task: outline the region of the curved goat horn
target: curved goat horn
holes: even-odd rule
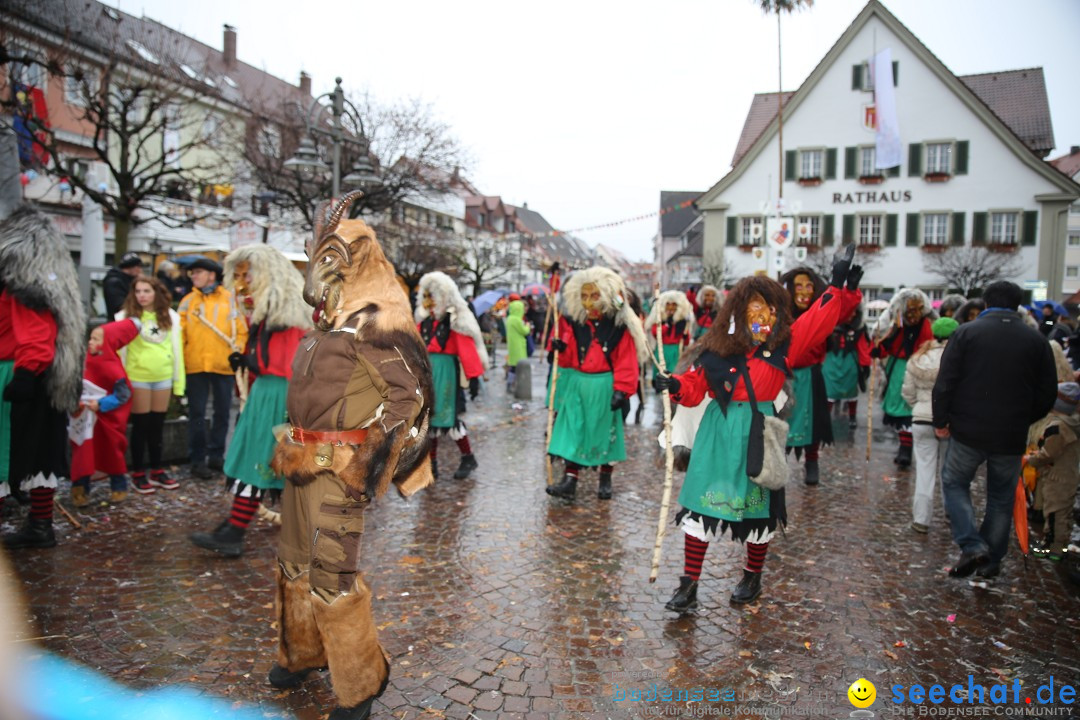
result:
[[[330,213],[327,219],[325,226],[320,234],[324,236],[333,233],[336,229],[341,219],[355,201],[364,195],[363,191],[355,190],[344,195]]]

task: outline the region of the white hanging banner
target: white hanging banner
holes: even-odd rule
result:
[[[876,140],[875,165],[877,169],[885,169],[900,166],[902,158],[902,147],[898,125],[891,55],[891,50],[887,48],[876,55],[872,65],[874,94],[875,98]]]

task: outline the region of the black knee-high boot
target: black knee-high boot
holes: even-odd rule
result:
[[[130,453],[132,460],[130,470],[134,472],[142,472],[145,467],[144,461],[146,454],[148,424],[150,419],[150,413],[133,414],[130,415],[131,431]]]

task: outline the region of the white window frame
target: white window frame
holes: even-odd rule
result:
[[[859,168],[858,177],[879,177],[883,175],[883,171],[875,167],[876,153],[876,147],[872,145],[858,146],[858,160]]]
[[[1075,202],[1070,205],[1069,214],[1075,216],[1080,216],[1080,202]]]
[[[799,150],[799,179],[824,179],[825,148],[807,148]]]
[[[96,70],[83,67],[68,67],[64,82],[64,100],[69,106],[84,108],[87,104],[86,99],[83,94],[83,82],[90,93],[96,93],[100,90],[99,85],[99,75]],[[84,76],[82,84],[74,75],[77,70],[81,70]]]
[[[955,141],[932,141],[924,144],[924,174],[940,173],[952,176],[954,169]]]
[[[1069,233],[1067,237],[1067,247],[1080,247],[1080,233]]]
[[[1065,267],[1065,278],[1080,278],[1080,266],[1074,265],[1070,265]]]
[[[921,245],[938,247],[949,245],[950,239],[951,213],[947,211],[927,211],[920,214],[920,231]]]
[[[930,288],[922,288],[927,297],[932,301],[942,300],[946,293],[946,289],[939,287],[934,287]]]
[[[1021,212],[1017,210],[991,210],[988,214],[989,229],[988,236],[988,243],[996,245],[1018,245],[1020,241],[1020,218]]]
[[[806,240],[802,240],[796,237],[796,244],[819,246],[821,245],[822,214],[814,214],[812,215],[801,215],[796,218],[796,226],[806,223],[810,226],[810,232],[809,236]]]
[[[740,216],[740,224],[739,245],[753,245],[757,246],[763,244],[764,234],[763,218],[760,216]],[[752,227],[757,224],[761,228],[757,240],[753,236]]]
[[[856,231],[857,245],[863,246],[884,247],[884,241],[886,218],[885,213],[866,213],[856,215]]]
[[[10,79],[29,87],[40,89],[47,97],[48,77],[48,70],[42,63],[41,58],[47,57],[41,47],[20,38],[11,43],[10,56],[31,56],[39,61],[28,64],[12,61],[6,68]],[[37,82],[28,82],[28,78],[32,78]]]

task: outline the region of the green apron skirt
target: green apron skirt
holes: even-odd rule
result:
[[[680,356],[680,344],[661,344],[666,371],[670,373],[674,372]],[[653,374],[655,376],[659,369],[654,365]],[[655,353],[657,360],[659,362],[659,353]]]
[[[11,403],[0,400],[0,484],[9,482],[9,476],[11,445]],[[14,364],[13,360],[0,361],[0,388],[5,388],[14,376]]]
[[[434,411],[429,425],[433,428],[454,428],[457,422],[457,391],[459,382],[458,363],[455,355],[443,353],[430,353],[429,358],[431,363],[434,400]]]
[[[622,411],[610,409],[613,392],[613,373],[585,373],[572,368],[559,368],[555,402],[556,415],[548,453],[583,466],[597,466],[626,460]]]
[[[859,370],[856,353],[852,352],[844,352],[836,353],[828,352],[823,363],[823,370],[828,398],[835,400],[858,398],[858,378]]]
[[[275,426],[287,422],[286,400],[289,382],[283,377],[272,375],[260,375],[252,385],[249,397],[238,419],[232,439],[228,446],[223,470],[226,476],[260,489],[279,490],[284,489],[284,478],[274,473],[269,467],[277,442],[272,430]]]
[[[793,370],[793,388],[795,403],[793,411],[788,419],[789,427],[789,432],[787,440],[787,447],[803,447],[813,444],[813,419],[814,403],[811,366]]]
[[[895,427],[905,427],[910,426],[912,419],[912,409],[902,397],[902,387],[908,360],[890,357],[886,363],[885,373],[887,378],[887,382],[882,403],[885,424]]]

